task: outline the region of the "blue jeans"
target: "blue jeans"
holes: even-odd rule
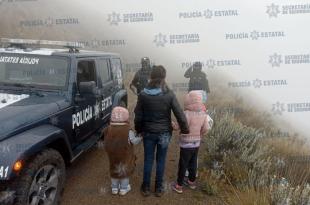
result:
[[[111,178],[111,186],[112,188],[123,189],[127,189],[127,188],[129,184],[129,178],[118,179],[112,178]]]
[[[154,158],[155,152],[156,149],[156,172],[155,187],[157,188],[161,188],[162,186],[163,179],[165,167],[166,156],[171,137],[171,135],[168,131],[164,133],[145,133],[143,138],[144,152],[144,169],[143,182],[143,186],[148,187],[150,187],[151,181],[151,175]]]

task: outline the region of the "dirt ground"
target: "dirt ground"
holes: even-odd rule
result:
[[[112,196],[111,193],[109,173],[109,164],[107,156],[104,149],[104,143],[99,143],[98,146],[85,153],[67,169],[67,179],[64,194],[61,201],[61,205],[101,205],[105,204],[114,205],[140,205],[144,204],[157,205],[186,205],[190,204],[195,205],[222,205],[222,203],[216,203],[216,199],[209,197],[198,190],[192,191],[194,190],[185,189],[183,194],[177,194],[171,190],[171,185],[176,179],[179,154],[179,148],[176,135],[174,136],[169,147],[166,163],[165,176],[165,194],[160,198],[151,195],[150,197],[143,197],[140,192],[140,186],[142,182],[143,174],[143,145],[141,143],[135,147],[135,152],[137,156],[137,165],[136,170],[130,180],[130,182],[132,189],[126,196]],[[132,95],[132,92],[129,92],[128,101],[129,102],[128,109],[131,115],[134,116],[133,112],[136,102],[136,96]],[[201,159],[204,148],[204,144],[202,143],[199,154]],[[152,175],[152,183],[156,179]],[[153,174],[155,171],[155,165],[153,165]],[[151,186],[154,190],[154,185]]]
[[[207,196],[198,190],[193,191],[186,188],[183,194],[177,194],[170,189],[171,185],[176,179],[177,168],[179,149],[175,138],[175,136],[170,145],[166,162],[165,179],[165,183],[166,193],[160,198],[158,198],[153,195],[145,198],[140,193],[140,186],[142,181],[143,169],[143,144],[136,145],[136,153],[138,158],[136,170],[135,174],[131,178],[132,191],[125,196],[111,196],[108,162],[108,158],[104,150],[104,144],[99,142],[98,146],[89,151],[79,158],[73,165],[68,168],[66,185],[61,205],[98,205],[107,204],[112,205],[129,204],[133,204],[137,205],[142,204],[152,204],[156,205],[175,204],[181,205],[194,204],[215,204],[213,199]],[[154,181],[154,175],[151,180]]]

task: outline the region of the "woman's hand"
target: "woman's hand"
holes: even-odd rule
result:
[[[177,123],[173,121],[171,123],[173,130],[179,130],[179,126],[178,123]]]

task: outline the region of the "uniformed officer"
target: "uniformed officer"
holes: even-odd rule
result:
[[[136,94],[138,94],[147,86],[149,78],[151,71],[150,59],[147,57],[143,57],[141,60],[141,62],[142,68],[137,71],[130,85],[130,89]],[[136,89],[136,91],[134,91],[133,87],[137,88]]]
[[[200,62],[196,62],[189,68],[188,68],[184,75],[185,78],[190,78],[189,83],[189,88],[188,90],[189,92],[193,90],[202,90],[206,92],[206,93],[210,93],[210,91],[208,81],[206,75],[202,70],[202,65]]]

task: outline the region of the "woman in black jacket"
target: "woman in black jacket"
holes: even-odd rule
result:
[[[150,196],[150,189],[151,173],[156,149],[156,168],[155,191],[156,196],[160,197],[163,193],[163,187],[162,185],[167,151],[170,141],[172,133],[171,118],[171,112],[172,110],[181,128],[181,132],[185,134],[189,133],[187,121],[185,116],[178,102],[174,93],[167,86],[165,82],[166,72],[165,68],[162,66],[154,66],[150,76],[150,81],[147,87],[140,93],[135,110],[135,128],[138,134],[142,134],[143,138],[144,152],[144,169],[143,182],[141,187],[141,191],[144,196]]]

